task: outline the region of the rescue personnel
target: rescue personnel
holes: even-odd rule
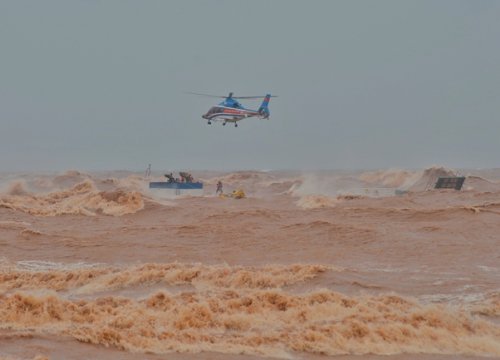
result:
[[[174,183],[175,181],[174,176],[173,178],[173,173],[169,173],[171,174],[167,174],[163,175],[169,180],[166,182],[170,183]]]
[[[223,194],[223,186],[221,181],[219,180],[217,183],[216,195],[221,194]]]

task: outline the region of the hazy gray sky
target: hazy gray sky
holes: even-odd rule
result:
[[[150,162],[154,169],[275,169],[420,167],[437,164],[453,167],[500,167],[500,1],[475,0],[355,1],[206,1],[97,1],[34,1],[0,0],[0,171],[86,169],[144,169]],[[270,104],[271,120],[246,119],[238,127],[207,124],[200,116],[214,103],[213,99],[186,95],[186,91],[225,94],[231,91],[241,95],[279,94]]]

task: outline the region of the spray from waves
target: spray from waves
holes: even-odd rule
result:
[[[289,194],[297,197],[313,195],[316,196],[325,196],[334,197],[338,195],[341,187],[336,181],[337,177],[330,176],[311,173],[302,176],[302,181],[299,183],[293,185],[289,190]]]
[[[46,179],[51,181],[49,182],[56,186],[65,187],[74,186],[78,184],[87,180],[91,180],[92,176],[88,174],[75,170],[69,170],[65,172],[56,176],[51,179]],[[46,183],[42,182],[42,185]]]
[[[457,172],[448,168],[437,166],[433,166],[421,171],[412,171],[396,169],[380,170],[378,171],[366,172],[360,175],[360,179],[368,183],[380,186],[386,186],[399,189],[413,191],[425,191],[433,187],[439,177],[457,176]]]
[[[369,196],[379,196],[383,195],[376,190],[372,191],[363,187],[363,183],[356,178],[351,176],[347,176],[326,174],[313,174],[304,175],[301,182],[293,185],[287,193],[298,198],[296,205],[301,208],[306,209],[313,209],[333,207],[344,201],[357,199]]]
[[[116,178],[110,177],[103,179],[95,179],[95,181],[102,185],[112,185],[114,188],[132,190],[137,191],[143,193],[148,187],[148,183],[144,177],[137,175],[130,175],[120,178]],[[159,178],[157,179],[150,179],[153,181],[160,181],[164,179]]]
[[[0,196],[0,207],[6,208],[40,216],[53,216],[67,214],[74,214],[92,216],[100,214],[119,216],[134,213],[142,209],[144,206],[143,198],[139,192],[122,190],[106,191],[98,191],[94,183],[90,180],[86,180],[68,189],[39,195],[30,193],[22,188],[22,185],[18,184],[13,185],[15,190]]]
[[[372,197],[393,196],[396,189],[418,192],[432,189],[439,177],[457,176],[456,171],[442,167],[434,166],[421,171],[413,171],[394,169],[365,172],[357,177],[316,173],[304,175],[301,183],[295,183],[288,192],[291,196],[300,197],[296,204],[303,209],[311,209],[335,206],[339,201],[352,199],[364,196]],[[481,191],[500,191],[500,184],[477,177],[470,176],[466,178],[465,189]]]
[[[334,207],[339,201],[335,198],[319,195],[306,195],[299,198],[296,205],[303,209],[316,209],[321,208]]]
[[[413,171],[394,169],[366,172],[360,175],[360,179],[367,183],[379,186],[386,186],[416,192],[428,190],[433,188],[439,177],[451,177],[459,175],[457,171],[440,166],[433,166],[421,171]],[[493,192],[500,191],[500,184],[496,182],[488,180],[478,176],[472,176],[468,175],[465,180],[464,187],[465,190],[473,190],[481,192]]]
[[[164,291],[157,292],[139,301],[121,297],[105,297],[92,300],[67,300],[55,294],[37,295],[18,293],[0,297],[0,328],[5,329],[70,336],[80,341],[114,347],[133,352],[169,353],[174,351],[195,353],[205,351],[239,354],[250,354],[291,359],[293,352],[317,353],[329,355],[352,354],[379,354],[418,353],[459,354],[500,356],[500,328],[492,323],[475,318],[460,310],[437,305],[421,305],[413,300],[393,295],[350,297],[327,290],[295,295],[277,290],[224,291],[188,292],[174,295]]]
[[[23,180],[18,180],[9,184],[8,187],[5,192],[8,195],[16,196],[20,196],[27,195],[29,191],[26,191],[26,182]]]
[[[289,189],[288,194],[297,197],[310,197],[309,200],[313,197],[324,198],[322,199],[332,198],[332,202],[328,206],[335,204],[335,200],[350,200],[362,197],[370,197],[393,196],[395,193],[395,189],[386,187],[366,187],[366,182],[362,180],[357,176],[353,174],[313,173],[302,175],[302,181],[296,183]]]
[[[387,170],[382,170],[366,172],[362,173],[359,177],[364,182],[371,184],[376,184],[376,185],[402,189],[407,189],[416,182],[422,177],[423,173],[422,171],[412,171],[397,169],[389,169]]]
[[[417,181],[407,188],[407,190],[412,191],[424,191],[433,188],[439,177],[444,177],[457,176],[457,172],[453,170],[444,167],[434,166],[429,168],[425,169],[420,177]]]

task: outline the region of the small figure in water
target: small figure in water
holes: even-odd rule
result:
[[[217,184],[216,195],[223,194],[223,186],[221,181],[218,181]]]

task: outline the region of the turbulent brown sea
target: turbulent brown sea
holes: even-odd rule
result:
[[[432,189],[438,176],[456,175],[457,171],[435,167],[423,170],[337,171],[300,172],[254,171],[223,173],[205,171],[192,174],[205,183],[203,194],[178,196],[165,190],[148,190],[148,180],[161,180],[161,173],[146,180],[142,174],[127,172],[86,173],[74,171],[58,174],[0,174],[0,359],[385,359],[463,359],[500,357],[500,170],[459,170],[466,178],[462,191]],[[215,197],[215,184],[221,179],[226,194],[242,188],[248,197],[241,199]]]

